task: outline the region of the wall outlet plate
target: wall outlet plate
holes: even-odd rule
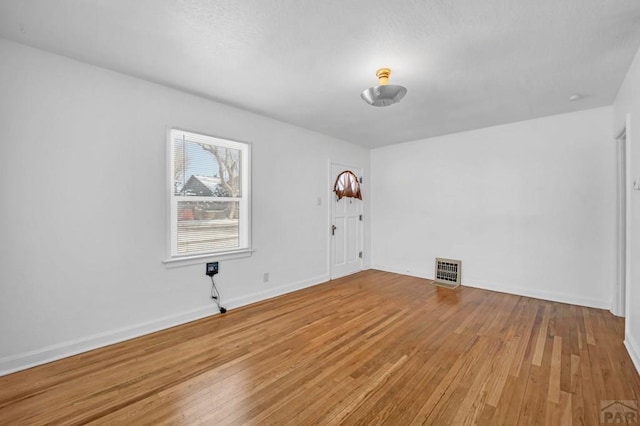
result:
[[[208,276],[212,276],[218,273],[219,271],[219,266],[218,262],[210,262],[206,264],[206,275]]]

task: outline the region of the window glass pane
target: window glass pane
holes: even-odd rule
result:
[[[246,249],[250,247],[250,191],[249,184],[250,145],[238,142],[173,129],[170,134],[169,147],[171,159],[169,174],[169,193],[171,209],[170,241],[171,245],[170,250],[171,256],[196,255]]]
[[[241,150],[195,142],[180,138],[175,138],[173,142],[173,163],[174,195],[181,196],[241,197]]]
[[[183,254],[224,249],[233,249],[239,247],[239,202],[235,201],[213,202],[178,201],[177,206],[177,248],[178,254]]]

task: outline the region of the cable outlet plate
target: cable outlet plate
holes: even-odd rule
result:
[[[207,276],[211,276],[216,275],[219,271],[219,266],[218,262],[210,262],[206,264],[206,274]]]

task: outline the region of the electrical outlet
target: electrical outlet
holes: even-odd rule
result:
[[[218,262],[210,262],[206,264],[206,275],[208,276],[212,276],[218,273],[219,271],[219,266]]]
[[[267,271],[265,274],[264,272],[263,278],[263,282],[269,282],[269,274]]]

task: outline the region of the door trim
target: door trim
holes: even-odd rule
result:
[[[632,225],[631,210],[631,196],[632,192],[631,171],[631,150],[632,136],[631,115],[627,113],[625,124],[625,139],[626,195],[626,233],[625,256],[626,260],[625,269],[625,315],[628,316],[631,311],[630,302],[631,266],[631,229]],[[630,333],[629,326],[629,321],[625,320],[625,340]]]
[[[626,126],[618,135],[615,140],[616,176],[616,215],[615,248],[615,274],[612,294],[611,313],[617,316],[624,317],[626,309],[626,291],[627,285],[626,281],[627,273],[626,269],[627,258],[626,254],[628,250],[626,242],[627,238],[627,205],[629,201],[627,194],[627,189],[629,184],[627,172],[627,153]]]

